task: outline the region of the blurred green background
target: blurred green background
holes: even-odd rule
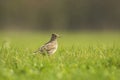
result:
[[[14,30],[18,29],[25,30],[48,30],[116,30],[120,29],[120,6],[120,1],[118,0],[0,0],[0,30]]]

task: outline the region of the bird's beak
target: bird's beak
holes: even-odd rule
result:
[[[57,34],[56,33],[57,38],[60,38],[61,36]]]
[[[61,38],[61,36],[58,36],[58,38]]]
[[[59,35],[56,37],[60,38],[62,36]]]

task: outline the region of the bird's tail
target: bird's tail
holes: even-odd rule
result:
[[[39,50],[35,51],[33,52],[35,53],[39,52],[37,51]]]
[[[37,50],[32,53],[34,54],[38,54],[39,50]]]

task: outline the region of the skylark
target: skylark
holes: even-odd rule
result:
[[[57,39],[59,36],[58,34],[52,34],[51,39],[46,43],[42,46],[36,51],[34,52],[37,53],[38,52],[42,54],[46,54],[50,55],[55,53],[57,49],[58,46]]]

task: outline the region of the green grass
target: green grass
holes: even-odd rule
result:
[[[22,36],[22,34],[12,35],[8,34],[2,35],[1,33],[0,42],[0,80],[119,80],[120,78],[120,34],[118,33],[85,33],[61,33],[61,38],[58,39],[59,45],[57,52],[54,55],[50,56],[43,56],[39,54],[33,56],[33,52],[40,46],[46,42],[50,38],[50,34],[44,33],[32,33],[26,34],[25,32]]]

